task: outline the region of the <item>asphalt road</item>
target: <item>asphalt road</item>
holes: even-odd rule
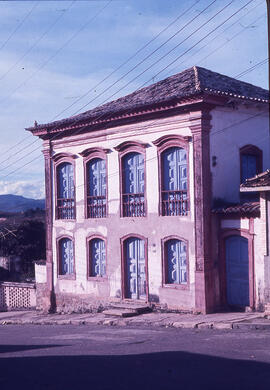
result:
[[[72,390],[86,389],[109,390],[113,389],[122,390],[145,389],[150,390],[188,389],[242,390],[240,389],[270,390],[270,331],[230,331],[148,328],[142,328],[91,326],[27,326],[8,326],[0,326],[0,390],[24,389],[35,390],[43,389]]]

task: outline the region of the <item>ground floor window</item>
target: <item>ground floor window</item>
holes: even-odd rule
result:
[[[187,284],[188,279],[187,272],[187,244],[185,241],[177,239],[168,239],[163,243],[164,259],[163,258],[164,264],[164,280],[165,284],[178,284],[183,285]]]
[[[58,243],[59,259],[59,275],[73,275],[74,273],[74,248],[73,241],[69,238],[65,237],[61,239],[60,239]]]
[[[106,250],[105,241],[99,238],[95,238],[90,240],[88,246],[89,244],[89,277],[102,277],[106,276]]]

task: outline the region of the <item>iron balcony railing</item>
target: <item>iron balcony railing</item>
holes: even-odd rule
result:
[[[162,191],[162,215],[165,216],[180,216],[187,215],[188,209],[188,202],[187,191],[185,190],[178,190],[174,191]]]
[[[75,207],[74,198],[58,198],[57,200],[56,215],[57,219],[75,219]]]
[[[87,199],[87,217],[90,218],[101,218],[106,217],[107,210],[106,209],[106,196],[88,196]]]
[[[140,193],[134,194],[128,193],[130,194],[123,194],[122,211],[123,209],[123,217],[140,217],[145,216],[145,204],[144,193]]]

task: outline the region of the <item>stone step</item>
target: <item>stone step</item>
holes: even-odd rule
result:
[[[135,316],[139,315],[139,313],[133,310],[131,310],[123,308],[121,309],[113,308],[111,309],[105,310],[102,312],[105,316],[122,317],[128,317]]]
[[[268,304],[265,304],[265,310],[264,314],[269,316],[270,314],[270,303],[266,303]]]
[[[111,303],[111,305],[110,305],[113,309],[126,310],[132,311],[138,314],[142,314],[144,313],[151,312],[152,310],[152,308],[147,304],[137,304],[126,302],[122,302],[124,303]]]

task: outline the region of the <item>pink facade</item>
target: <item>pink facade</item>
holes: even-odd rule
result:
[[[220,91],[213,93],[201,91],[197,80],[196,93],[191,91],[184,96],[163,98],[158,101],[147,100],[147,87],[143,93],[144,101],[134,106],[127,105],[128,96],[112,103],[118,107],[98,115],[93,110],[88,113],[94,116],[83,122],[79,116],[76,124],[73,118],[46,125],[39,125],[29,130],[44,140],[47,220],[47,309],[56,305],[58,310],[85,310],[108,305],[112,302],[126,300],[152,303],[158,307],[208,313],[228,306],[226,295],[226,257],[224,244],[226,237],[241,235],[248,239],[249,273],[249,302],[244,306],[259,307],[254,281],[260,272],[260,266],[254,268],[254,247],[259,239],[255,233],[259,212],[247,214],[244,227],[234,222],[221,212],[212,213],[216,201],[234,202],[239,197],[240,173],[239,166],[232,166],[232,161],[239,161],[242,146],[252,145],[261,151],[261,168],[266,169],[269,165],[269,145],[260,143],[262,138],[269,133],[267,118],[267,105],[262,98],[253,102],[252,97],[238,96],[229,97]],[[255,138],[253,123],[243,121],[251,112],[257,125]],[[199,78],[201,70],[195,67],[188,71],[192,77]],[[185,88],[180,76],[178,89]],[[225,137],[236,138],[232,144]],[[233,219],[238,221],[242,214],[237,214]],[[243,139],[243,126],[245,122],[245,139]],[[224,144],[224,137],[228,145],[227,150]]]

